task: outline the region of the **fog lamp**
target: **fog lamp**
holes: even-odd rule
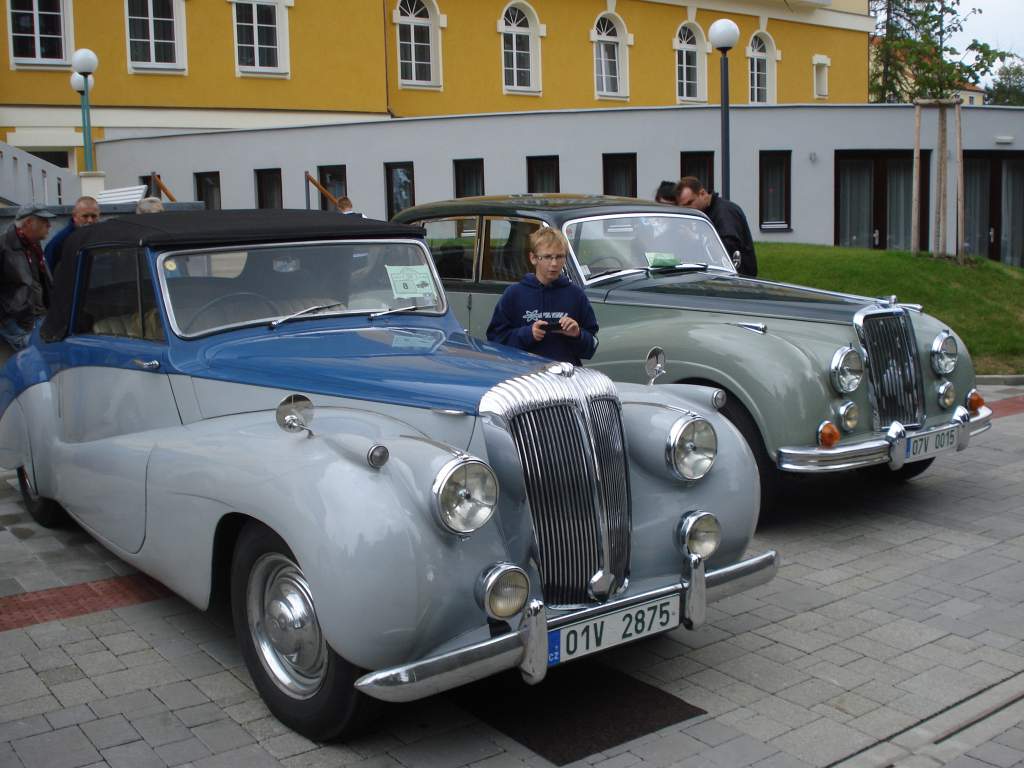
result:
[[[715,516],[706,512],[698,511],[687,514],[680,522],[678,532],[678,543],[684,554],[693,554],[705,559],[711,557],[717,549],[721,541],[721,527]]]
[[[977,389],[972,389],[968,394],[966,400],[966,404],[969,411],[972,415],[977,415],[980,410],[985,404],[985,400],[984,398]]]
[[[529,579],[525,572],[519,567],[506,563],[498,563],[483,575],[478,587],[477,599],[481,606],[491,619],[506,620],[522,610],[529,596]]]
[[[847,400],[838,410],[839,420],[842,428],[848,432],[852,432],[857,426],[859,422],[859,407],[854,403]]]
[[[955,404],[956,398],[956,391],[955,387],[952,383],[947,381],[941,384],[938,388],[938,402],[941,408],[949,410]]]
[[[821,423],[818,429],[817,437],[819,446],[823,448],[832,448],[840,441],[840,430],[830,421],[826,420]]]

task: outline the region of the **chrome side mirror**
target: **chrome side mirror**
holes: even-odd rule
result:
[[[660,347],[653,347],[647,354],[644,368],[648,381],[648,386],[653,385],[656,379],[667,372],[665,364],[666,358],[664,350]]]
[[[313,420],[314,408],[312,401],[304,395],[293,394],[284,398],[276,408],[276,424],[283,430],[290,433],[306,431],[311,439],[314,435],[309,426]]]

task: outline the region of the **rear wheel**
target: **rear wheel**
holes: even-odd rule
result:
[[[317,741],[351,737],[363,730],[376,708],[377,702],[356,690],[354,684],[361,671],[341,658],[327,644],[317,617],[309,584],[290,549],[278,535],[259,523],[249,523],[241,533],[234,552],[231,577],[232,613],[236,635],[249,671],[262,697],[275,716],[298,733]]]
[[[50,528],[59,526],[67,522],[68,516],[65,510],[54,500],[41,497],[37,494],[28,476],[27,469],[23,466],[17,469],[17,476],[23,501],[29,513],[35,522],[44,527]]]
[[[771,515],[779,495],[782,478],[781,473],[767,452],[760,432],[753,418],[742,404],[729,397],[720,411],[739,431],[752,451],[756,462],[760,478],[760,520],[764,520]]]

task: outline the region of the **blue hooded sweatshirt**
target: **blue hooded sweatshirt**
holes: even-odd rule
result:
[[[523,277],[520,282],[507,288],[496,306],[486,334],[488,340],[521,349],[551,359],[580,365],[581,360],[592,358],[598,344],[596,335],[599,328],[593,309],[584,292],[562,275],[549,285],[543,285],[532,272]],[[545,320],[555,325],[566,314],[580,325],[580,337],[573,338],[562,333],[548,331],[541,342],[534,341],[531,325],[538,320]]]

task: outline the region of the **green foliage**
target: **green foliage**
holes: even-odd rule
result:
[[[760,278],[867,296],[898,296],[899,301],[922,304],[926,312],[943,320],[964,339],[979,373],[1024,373],[1024,270],[985,259],[972,260],[962,267],[950,260],[895,251],[883,251],[797,244],[757,243]]]
[[[987,104],[1014,106],[1024,106],[1024,63],[1018,62],[1005,63],[1000,69],[992,85],[987,88],[985,100]]]

